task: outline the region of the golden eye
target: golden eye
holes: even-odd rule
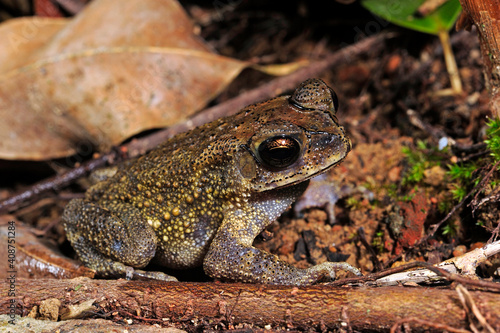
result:
[[[282,169],[289,166],[296,162],[300,155],[301,148],[299,142],[293,137],[282,135],[284,136],[276,136],[267,139],[259,145],[258,152],[260,159],[266,167]]]

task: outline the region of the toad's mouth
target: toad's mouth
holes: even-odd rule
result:
[[[313,178],[322,174],[342,163],[343,159],[341,159],[337,161],[328,166],[325,167],[315,172],[294,181],[281,185],[269,188],[270,189],[263,190],[266,191],[275,189],[279,187],[283,188],[295,186],[295,185],[308,181]]]

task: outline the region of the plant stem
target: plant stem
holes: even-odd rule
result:
[[[447,70],[449,74],[451,85],[453,92],[457,94],[461,94],[463,92],[462,85],[454,55],[452,49],[448,31],[444,30],[440,30],[438,34],[441,43],[443,48],[443,52],[445,59]]]

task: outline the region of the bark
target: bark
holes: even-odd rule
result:
[[[60,313],[64,313],[70,306],[93,300],[94,309],[89,314],[91,318],[131,319],[135,322],[139,321],[158,324],[168,323],[191,330],[212,327],[218,324],[230,328],[240,324],[249,324],[253,327],[263,327],[270,325],[275,328],[329,330],[350,327],[355,330],[386,331],[396,322],[407,319],[407,324],[416,332],[425,330],[442,331],[432,324],[446,325],[457,328],[469,328],[466,313],[455,290],[418,287],[350,288],[319,285],[305,288],[223,283],[168,283],[152,281],[96,280],[85,278],[67,280],[45,279],[32,280],[19,279],[15,285],[15,298],[8,296],[9,284],[4,281],[0,282],[0,314],[8,313],[8,306],[14,298],[16,305],[16,313],[25,316],[37,305],[48,299],[60,305]],[[475,304],[491,326],[500,332],[500,296],[494,293],[475,291],[470,293]]]
[[[479,34],[482,57],[483,58],[485,79],[490,95],[490,105],[493,116],[500,117],[500,0],[460,0],[461,4],[468,19],[477,27]],[[461,18],[459,26],[464,26],[464,20]]]

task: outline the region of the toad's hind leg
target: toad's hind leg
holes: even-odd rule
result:
[[[71,200],[65,209],[62,219],[68,239],[72,245],[81,261],[88,267],[95,270],[97,274],[104,277],[111,276],[125,277],[129,279],[134,278],[146,278],[172,281],[176,279],[161,272],[145,272],[133,268],[141,268],[147,265],[154,256],[156,251],[156,236],[153,230],[143,219],[139,212],[129,207],[119,207],[120,216],[93,203],[80,199]]]

